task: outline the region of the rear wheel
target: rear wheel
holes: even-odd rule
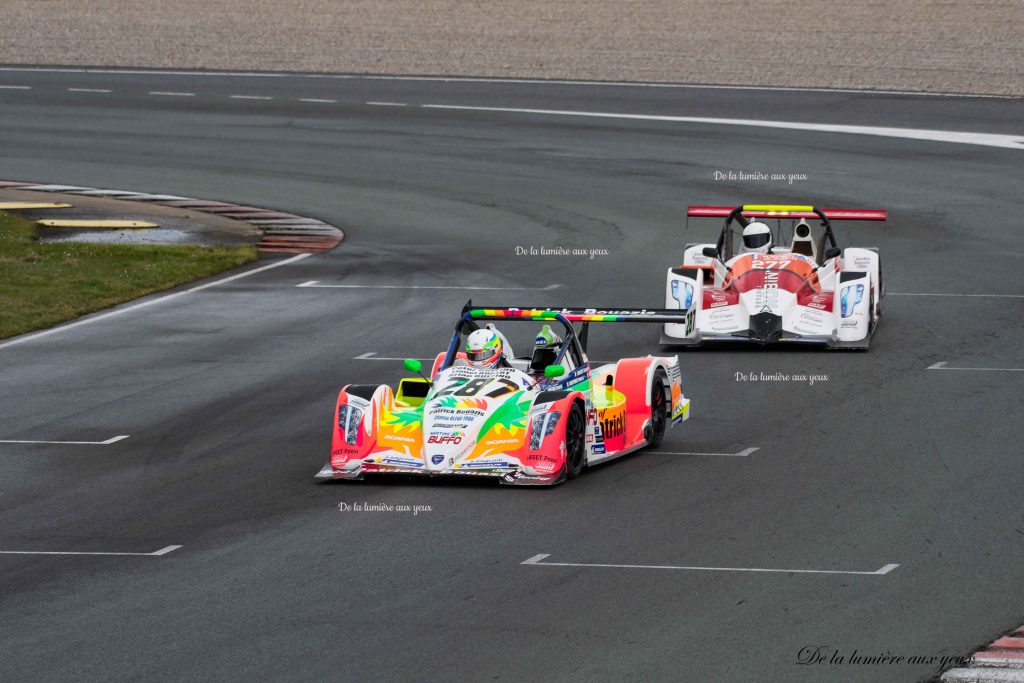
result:
[[[665,397],[664,383],[661,377],[656,377],[653,383],[651,397],[651,407],[650,434],[648,440],[648,444],[655,447],[659,446],[662,441],[666,430],[667,422],[667,403]]]
[[[574,479],[579,477],[583,470],[586,459],[585,433],[586,423],[584,412],[579,403],[574,401],[567,417],[565,437],[566,457],[565,466],[567,479]]]

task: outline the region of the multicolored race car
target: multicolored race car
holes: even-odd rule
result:
[[[422,363],[413,359],[405,361],[406,369],[421,376],[401,379],[396,389],[386,385],[347,385],[340,390],[332,422],[332,447],[330,460],[315,477],[319,479],[360,479],[367,473],[490,476],[505,484],[550,485],[578,477],[587,466],[609,461],[642,448],[660,445],[668,424],[677,424],[689,418],[690,401],[682,393],[680,370],[677,357],[640,357],[593,365],[585,355],[589,322],[680,322],[684,315],[677,311],[637,310],[473,308],[470,302],[457,323],[447,351],[438,354],[428,377],[422,376]],[[563,332],[553,345],[535,349],[531,356],[515,357],[506,339],[502,361],[490,367],[473,367],[461,349],[465,337],[480,328],[483,321],[545,323],[545,331],[558,324]],[[483,326],[500,334],[491,322]],[[578,334],[574,326],[576,322],[583,323]]]
[[[708,341],[738,341],[764,344],[783,342],[817,343],[830,348],[867,349],[880,316],[883,294],[880,258],[876,248],[839,248],[830,223],[836,220],[886,221],[886,210],[820,209],[810,206],[774,205],[745,205],[737,207],[717,206],[688,206],[688,217],[726,217],[716,244],[686,244],[681,267],[668,268],[665,296],[666,308],[687,312],[685,323],[665,323],[661,340],[662,345],[696,346]],[[761,220],[775,222],[774,230]]]

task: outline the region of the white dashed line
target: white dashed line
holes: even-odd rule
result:
[[[87,552],[65,551],[20,551],[0,550],[0,554],[23,555],[60,555],[65,556],[69,555],[92,556],[146,556],[150,557],[159,556],[164,556],[184,546],[180,545],[170,545],[156,551],[148,553],[132,552]]]
[[[538,554],[522,562],[523,565],[594,568],[645,569],[658,569],[730,572],[784,573],[821,574],[862,575],[884,575],[888,574],[901,565],[893,563],[887,564],[875,571],[860,571],[797,569],[764,568],[724,567],[696,566],[640,565],[622,564],[568,563],[554,562],[542,562],[551,554]]]
[[[923,297],[953,297],[976,298],[1024,298],[1024,294],[980,294],[958,293],[913,293],[891,292],[885,296],[900,296]]]
[[[67,88],[67,92],[93,93],[110,93],[114,91],[107,89],[102,89],[80,88]]]
[[[163,96],[186,97],[194,97],[196,93],[188,92],[160,91],[151,91],[147,94],[155,96]]]
[[[1024,368],[994,368],[972,367],[947,367],[948,362],[944,361],[942,362],[938,362],[928,367],[927,370],[949,370],[972,371],[985,371],[1008,372],[1024,372]]]
[[[392,361],[402,361],[406,360],[405,358],[383,357],[377,357],[375,352],[368,352],[352,358],[356,360]],[[435,358],[419,358],[413,360],[428,361],[433,361]]]
[[[736,453],[714,453],[692,452],[678,452],[656,451],[650,451],[651,455],[659,454],[666,455],[678,455],[701,456],[741,457],[745,457],[750,455],[756,451],[760,450],[760,447],[749,447]]]
[[[0,85],[0,89],[21,90],[28,90],[32,89],[31,86],[11,85]]]
[[[409,106],[405,103],[392,102],[378,101],[369,101],[364,104],[372,106],[380,106],[403,107]]]
[[[772,86],[689,84],[675,83],[606,81],[550,79],[424,76],[389,76],[330,74],[308,74],[231,71],[195,71],[122,69],[23,67],[0,67],[0,72],[89,73],[124,75],[170,75],[212,77],[231,77],[295,79],[414,81],[469,83],[529,84],[559,86],[572,85],[610,87],[676,89],[709,89],[747,91],[772,91],[818,93],[843,93],[867,95],[898,95],[930,97],[1017,99],[1014,95],[1004,95],[840,88],[827,88]]]
[[[233,99],[250,100],[273,100],[273,97],[265,96],[241,95],[229,95],[229,98]]]
[[[338,100],[331,99],[309,98],[299,98],[299,102],[320,103],[336,103]]]
[[[119,435],[103,441],[62,441],[40,440],[0,440],[0,443],[17,444],[55,444],[78,445],[109,445],[123,440],[129,438],[129,435]]]

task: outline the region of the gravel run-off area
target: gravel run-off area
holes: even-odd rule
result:
[[[478,0],[146,0],[3,0],[0,16],[0,63],[11,65],[65,65],[470,76],[881,89],[1024,96],[1024,3],[1020,0],[935,1],[707,0],[590,0],[485,2]]]

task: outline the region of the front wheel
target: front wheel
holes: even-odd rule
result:
[[[658,376],[653,383],[651,397],[650,435],[648,439],[648,445],[655,447],[659,446],[663,440],[667,424],[667,409],[664,386],[663,380]]]
[[[566,458],[565,462],[566,478],[571,479],[578,478],[582,472],[586,461],[586,448],[585,439],[586,421],[583,409],[578,402],[574,402],[567,417],[565,437]]]

